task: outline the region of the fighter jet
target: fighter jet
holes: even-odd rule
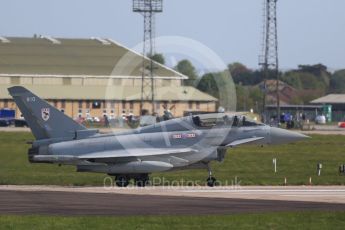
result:
[[[133,178],[136,186],[145,186],[149,181],[149,174],[156,172],[163,172],[176,170],[202,168],[208,169],[207,186],[213,186],[217,183],[210,166],[211,161],[223,161],[229,149],[242,145],[251,144],[260,146],[265,145],[283,144],[306,139],[305,135],[265,125],[252,120],[245,116],[233,114],[220,113],[196,115],[173,119],[127,131],[107,134],[102,134],[93,129],[89,129],[78,123],[25,88],[16,86],[8,89],[28,124],[35,138],[28,152],[28,158],[31,163],[50,163],[70,165],[75,165],[78,172],[87,172],[104,173],[115,177],[116,186],[126,187]]]

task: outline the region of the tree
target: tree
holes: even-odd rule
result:
[[[319,81],[315,75],[311,73],[305,72],[306,73],[300,72],[302,73],[298,73],[298,75],[301,81],[303,89],[320,89],[325,90],[326,88],[326,86],[324,84],[324,82]]]
[[[201,78],[197,86],[199,90],[204,92],[215,97],[219,100],[218,103],[219,105],[227,110],[235,110],[236,106],[236,92],[235,87],[231,78],[229,71],[226,70],[226,71],[211,73],[204,74]]]
[[[185,85],[193,85],[194,81],[198,78],[195,68],[192,63],[188,60],[184,59],[179,62],[175,68],[177,71],[187,76],[188,76],[189,79],[185,81]]]
[[[288,71],[290,72],[286,72],[282,77],[281,80],[291,86],[295,88],[296,89],[303,89],[303,87],[301,79],[300,74],[295,72],[296,71]]]
[[[219,90],[217,84],[215,80],[215,73],[207,73],[202,76],[200,81],[197,87],[199,90],[215,97],[219,99]]]
[[[156,62],[161,63],[159,64],[165,65],[165,59],[163,55],[164,54],[157,53],[155,54],[150,58]]]
[[[249,105],[251,109],[254,109],[254,112],[259,113],[259,109],[263,108],[262,107],[262,103],[264,94],[263,93],[261,89],[257,87],[252,87],[248,89],[249,91],[249,97],[252,103],[252,104]]]
[[[237,111],[250,111],[250,109],[254,109],[254,112],[258,113],[260,108],[262,107],[263,94],[259,87],[252,86],[248,86],[236,85],[237,105]]]
[[[262,81],[263,77],[261,72],[259,71],[253,71],[241,63],[237,62],[236,62],[228,65],[228,69],[230,72],[234,82],[236,83],[234,84],[241,84],[245,86],[258,84]]]
[[[314,65],[299,65],[298,67],[300,71],[312,73],[316,75],[320,75],[323,72],[327,72],[327,67],[325,65],[321,64],[318,64]]]
[[[248,101],[248,97],[247,92],[245,88],[245,87],[240,84],[239,84],[237,85],[236,86],[236,99],[237,105],[236,107],[238,111],[242,111],[246,110],[246,105]]]
[[[332,75],[331,79],[330,84],[330,92],[335,93],[345,93],[345,69],[337,71]]]
[[[326,92],[328,88],[329,88],[331,75],[328,71],[326,66],[321,64],[317,64],[315,65],[299,65],[299,69],[298,72],[307,73],[314,75],[315,80],[318,82],[317,86],[320,87]],[[301,79],[302,81],[303,84],[303,79]]]
[[[299,90],[306,91],[306,90],[310,92],[301,97],[303,98],[296,98],[295,102],[296,101],[300,100],[300,99],[304,101],[308,98],[313,94],[314,96],[319,95],[323,95],[329,91],[330,85],[331,74],[328,72],[327,67],[321,64],[315,65],[298,65],[298,69],[286,72],[282,76],[281,80],[295,88]]]
[[[250,73],[251,71],[251,70],[247,68],[244,64],[237,62],[235,62],[230,64],[229,63],[228,68],[232,76],[236,76],[244,73]]]

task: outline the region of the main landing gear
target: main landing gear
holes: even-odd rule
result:
[[[144,187],[149,184],[149,178],[148,174],[141,174],[143,175],[139,175],[135,178],[134,178],[136,186],[140,187]]]
[[[209,164],[207,164],[208,172],[209,175],[206,181],[207,182],[207,186],[212,187],[214,187],[215,186],[217,181],[216,182],[216,178],[212,176],[212,172],[211,168]]]
[[[119,187],[127,187],[129,184],[131,179],[134,179],[135,185],[139,187],[144,187],[149,184],[149,178],[148,174],[139,174],[137,175],[116,175],[115,178],[115,184]]]
[[[119,175],[115,177],[115,184],[119,187],[126,187],[130,184],[129,183],[130,178],[128,176],[124,175]]]

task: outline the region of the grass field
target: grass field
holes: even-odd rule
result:
[[[120,229],[122,230],[131,229],[151,230],[162,229],[255,229],[344,229],[345,221],[345,212],[332,212],[328,213],[320,212],[297,212],[295,213],[278,213],[256,214],[247,214],[223,216],[164,216],[132,217],[50,217],[28,216],[0,216],[0,229],[67,229]]]
[[[338,166],[345,163],[345,136],[329,136],[315,135],[309,140],[293,144],[278,146],[269,146],[262,148],[255,146],[247,146],[229,150],[225,162],[221,163],[213,163],[214,174],[222,184],[229,184],[237,178],[241,185],[282,185],[286,176],[289,185],[300,185],[309,183],[309,177],[312,177],[312,183],[318,185],[345,185],[345,177],[338,174]],[[0,137],[0,184],[14,184],[85,185],[103,185],[103,179],[107,176],[102,174],[80,173],[76,173],[74,167],[70,166],[61,166],[46,164],[30,164],[27,160],[27,150],[30,146],[25,143],[33,138],[30,133],[21,133],[1,132]],[[153,174],[152,177],[157,178],[164,178],[165,181],[181,180],[188,181],[197,181],[198,184],[203,183],[207,175],[207,170],[188,170],[186,171],[174,172],[158,174]],[[319,178],[316,174],[316,165],[319,161],[323,164],[322,174]],[[273,171],[272,158],[277,158],[278,162],[278,171],[276,175]]]

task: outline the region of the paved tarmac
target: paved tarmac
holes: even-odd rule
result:
[[[287,201],[320,202],[345,204],[345,186],[234,186],[219,186],[211,188],[204,186],[148,186],[144,188],[139,188],[134,186],[130,186],[126,188],[119,188],[111,184],[104,187],[75,187],[26,185],[22,186],[10,185],[0,185],[0,191],[16,191],[39,192],[62,192],[85,193],[119,194],[132,195],[144,195],[167,196],[197,197],[208,198],[225,198],[248,199],[274,200]]]
[[[25,215],[31,214],[54,215],[117,215],[121,216],[136,215],[202,215],[221,214],[252,213],[286,211],[345,211],[345,203],[320,202],[319,195],[330,193],[328,196],[332,196],[331,189],[320,189],[314,194],[320,194],[314,197],[314,202],[308,201],[298,201],[289,199],[283,200],[274,200],[274,197],[280,194],[285,194],[284,189],[248,188],[243,192],[237,192],[247,198],[235,198],[238,196],[228,191],[236,191],[228,189],[223,192],[216,192],[223,188],[217,188],[213,191],[196,189],[180,188],[170,189],[156,188],[134,189],[136,188],[122,189],[116,188],[109,190],[102,188],[47,187],[41,186],[0,186],[0,214]],[[298,194],[306,195],[309,193],[301,193],[302,189],[296,189],[288,188],[290,195],[300,196]],[[273,199],[264,199],[263,197],[256,199],[254,194],[263,194],[266,193]],[[340,198],[339,191],[344,192],[344,189],[333,189]]]

